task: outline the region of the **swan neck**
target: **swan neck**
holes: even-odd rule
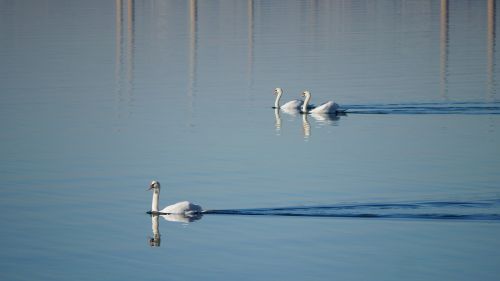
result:
[[[302,116],[303,124],[304,138],[306,138],[307,139],[310,135],[310,125],[307,119],[307,114],[303,114]]]
[[[158,189],[154,189],[153,193],[152,204],[151,211],[154,212],[158,212],[159,196],[160,190]]]
[[[310,98],[310,95],[306,95],[305,98],[304,102],[302,106],[302,112],[306,113],[308,112],[307,110],[308,104],[310,100],[311,96]]]
[[[275,104],[274,106],[275,108],[279,108],[279,102],[282,94],[280,91],[276,96]]]
[[[152,215],[152,229],[154,237],[159,237],[159,215]]]
[[[276,131],[279,131],[281,128],[281,120],[279,110],[278,108],[275,108],[275,114],[276,124],[275,122]]]

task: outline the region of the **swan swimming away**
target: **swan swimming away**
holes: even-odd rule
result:
[[[311,98],[311,95],[309,91],[304,91],[301,95],[305,97],[305,100],[303,104],[301,109],[302,113],[311,113],[328,114],[332,114],[343,113],[346,111],[342,109],[340,109],[338,104],[332,101],[329,101],[322,104],[312,109],[309,108],[308,104]]]
[[[274,92],[276,96],[275,104],[273,108],[277,109],[278,108],[286,110],[291,110],[296,109],[296,110],[300,109],[304,102],[305,101],[299,100],[293,100],[288,102],[281,106],[279,104],[283,92],[282,88],[278,88],[280,87],[276,88],[275,88]]]
[[[192,203],[188,201],[182,201],[166,207],[161,210],[158,210],[159,197],[160,191],[160,183],[157,181],[152,181],[148,190],[153,190],[152,207],[150,214],[173,214],[189,216],[195,216],[200,215],[203,211],[202,207],[198,205]]]

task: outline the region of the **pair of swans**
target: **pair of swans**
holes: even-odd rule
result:
[[[287,111],[294,110],[299,110],[305,114],[309,113],[326,114],[332,114],[345,113],[345,110],[340,108],[338,104],[332,101],[328,101],[318,106],[309,105],[311,98],[311,94],[309,91],[305,91],[301,94],[304,98],[305,96],[305,100],[298,100],[298,99],[290,101],[286,103],[281,106],[279,104],[283,91],[281,88],[276,88],[274,92],[275,92],[276,98],[275,103],[273,108],[278,109],[289,110]]]
[[[188,201],[184,201],[173,204],[159,210],[158,205],[159,205],[160,183],[157,181],[152,181],[148,189],[153,191],[152,205],[149,214],[154,215],[159,215],[166,216],[165,219],[169,220],[178,221],[182,221],[182,219],[186,219],[189,221],[200,218],[203,212],[204,212],[201,206],[192,203]]]

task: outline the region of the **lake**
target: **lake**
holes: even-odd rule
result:
[[[0,279],[5,280],[313,280],[497,280],[500,273],[500,127],[498,5],[495,0],[421,1],[376,0],[343,1],[139,0],[94,1],[0,1],[0,248]],[[315,105],[332,99],[348,111],[342,115],[303,114],[273,109],[276,86],[285,90],[281,102],[299,98],[304,90],[310,91]],[[200,217],[150,216],[151,192],[146,190],[153,179],[161,182],[160,207],[187,199],[209,211]]]

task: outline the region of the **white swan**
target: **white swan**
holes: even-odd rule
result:
[[[311,95],[309,91],[304,91],[301,96],[305,96],[305,100],[303,104],[301,109],[302,113],[314,113],[327,114],[331,114],[344,113],[345,111],[346,110],[339,109],[339,105],[333,101],[329,101],[322,104],[312,109],[309,109],[308,104],[311,98]]]
[[[277,109],[278,108],[286,110],[291,110],[296,109],[296,110],[300,109],[304,102],[305,101],[299,100],[293,100],[288,102],[281,106],[279,104],[283,92],[282,88],[275,88],[274,92],[276,96],[275,104],[273,108]]]
[[[192,203],[187,201],[179,202],[175,204],[166,207],[161,210],[158,210],[158,206],[160,190],[160,183],[157,181],[152,181],[148,190],[153,190],[153,193],[151,214],[176,214],[190,216],[195,216],[200,215],[203,211],[201,206]]]

